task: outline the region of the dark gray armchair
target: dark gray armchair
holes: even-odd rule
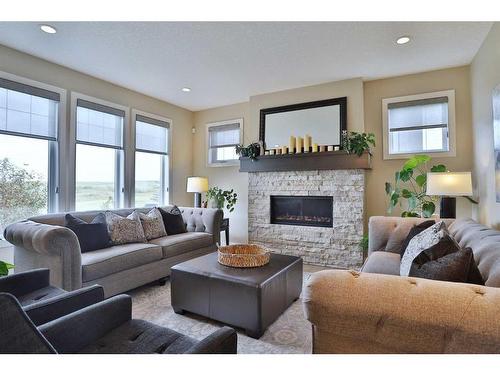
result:
[[[40,326],[36,327],[23,310],[21,306],[13,296],[7,293],[0,293],[0,353],[58,353],[153,354],[236,354],[237,348],[237,338],[236,333],[233,329],[226,327],[221,328],[201,341],[196,340],[172,330],[146,321],[131,318],[132,305],[131,298],[126,295],[119,295],[54,320]]]
[[[9,275],[4,277],[0,277],[0,292],[10,293],[17,299],[29,317],[37,326],[103,300],[104,298],[104,291],[101,286],[95,285],[68,292],[60,288],[50,285],[49,279],[50,275],[49,269],[36,269]]]

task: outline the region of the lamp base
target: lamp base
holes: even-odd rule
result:
[[[201,208],[201,193],[194,193],[194,207],[197,208]]]
[[[440,207],[440,218],[456,218],[456,198],[454,197],[443,197],[441,198]]]

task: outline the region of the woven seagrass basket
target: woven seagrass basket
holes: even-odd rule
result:
[[[219,263],[227,266],[241,268],[259,267],[269,263],[270,257],[270,252],[262,247],[257,245],[239,244],[234,245],[224,246],[218,248],[218,261]]]

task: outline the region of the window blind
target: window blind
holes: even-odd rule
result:
[[[104,105],[99,104],[80,99],[77,99],[77,128],[76,141],[79,143],[102,146],[116,148],[123,148],[123,124],[125,115],[125,111]]]
[[[388,104],[388,115],[389,131],[405,131],[435,128],[444,128],[448,126],[448,97],[438,97],[440,98],[425,99],[405,102],[393,103]]]
[[[240,123],[235,123],[233,124],[228,124],[210,127],[208,130],[209,134],[209,148],[219,148],[224,147],[235,146],[240,143]]]
[[[168,151],[168,133],[169,123],[167,122],[139,115],[136,115],[136,150],[158,153],[167,155]]]
[[[57,140],[58,107],[60,98],[58,93],[53,92],[43,89],[0,78],[0,133],[25,136],[50,140]]]

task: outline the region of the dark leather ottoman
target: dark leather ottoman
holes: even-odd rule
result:
[[[272,254],[269,264],[262,267],[252,268],[233,268],[219,264],[217,260],[217,253],[215,252],[175,265],[171,270],[171,303],[176,313],[191,312],[237,327],[244,328],[248,336],[258,338],[264,333],[265,329],[277,319],[299,296],[302,290],[303,266],[301,258],[287,255]]]

